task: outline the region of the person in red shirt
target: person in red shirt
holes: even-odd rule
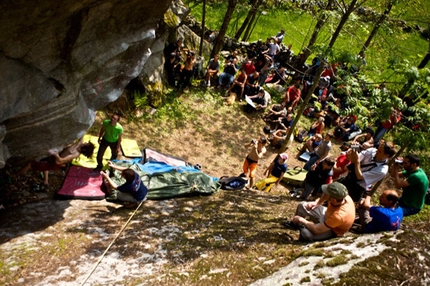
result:
[[[386,131],[387,132],[397,123],[401,120],[402,113],[398,110],[395,109],[391,114],[389,120],[386,120],[381,123],[378,127],[375,133],[374,140],[374,145],[378,147],[380,139],[385,135]]]
[[[288,104],[290,104],[293,109],[296,107],[299,102],[301,98],[300,81],[301,80],[296,80],[294,84],[288,88],[284,95],[284,99],[283,100],[282,105],[285,106]]]

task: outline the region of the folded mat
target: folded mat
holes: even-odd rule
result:
[[[121,142],[122,154],[127,157],[131,158],[140,157],[142,156],[142,152],[141,152],[136,140],[123,138]]]

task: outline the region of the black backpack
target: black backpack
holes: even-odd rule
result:
[[[230,177],[224,176],[220,178],[218,182],[222,185],[221,186],[220,188],[224,190],[239,190],[244,188],[247,183],[247,179],[243,177],[235,177],[237,176]]]

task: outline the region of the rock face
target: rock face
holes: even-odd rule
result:
[[[36,159],[46,155],[48,150],[54,148],[60,149],[85,133],[94,121],[94,111],[102,108],[117,98],[129,82],[140,74],[152,52],[152,48],[155,42],[157,51],[161,50],[163,41],[157,39],[167,39],[163,18],[172,0],[88,0],[76,1],[72,0],[56,1],[37,0],[33,1],[6,0],[0,2],[0,164],[1,169],[8,158],[20,159]]]

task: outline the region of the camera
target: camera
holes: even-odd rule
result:
[[[360,151],[360,145],[358,144],[351,144],[350,148],[355,151],[358,152]]]
[[[401,158],[396,158],[395,161],[395,163],[400,165],[403,164],[403,159]]]

